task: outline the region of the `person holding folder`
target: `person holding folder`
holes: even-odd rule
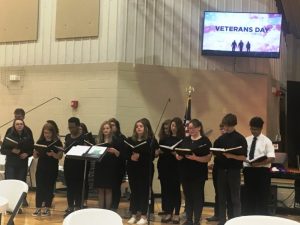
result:
[[[65,211],[64,217],[65,217],[76,209],[80,209],[82,205],[82,193],[84,174],[85,161],[83,160],[70,158],[66,157],[64,163],[64,173],[67,189],[67,199],[68,207]],[[68,126],[70,133],[66,135],[65,140],[65,149],[64,153],[66,154],[73,146],[81,145],[85,145],[85,139],[86,135],[81,133],[80,122],[79,118],[75,117],[71,117],[68,121]]]
[[[120,201],[121,195],[121,185],[123,181],[124,177],[126,173],[126,164],[125,149],[124,140],[127,138],[121,133],[120,122],[115,118],[110,118],[109,121],[112,129],[113,135],[115,138],[119,140],[121,144],[120,149],[117,149],[120,151],[121,157],[119,157],[118,164],[118,169],[119,175],[116,183],[112,190],[112,210],[116,211],[118,209]]]
[[[166,214],[160,221],[166,223],[171,221],[176,224],[179,224],[179,215],[181,203],[181,199],[180,182],[179,175],[178,162],[176,159],[176,152],[172,149],[166,148],[163,146],[173,146],[180,143],[185,136],[185,131],[182,120],[177,117],[175,117],[167,123],[167,126],[163,123],[159,142],[160,146],[160,151],[159,158],[157,164],[158,172],[161,185],[161,190],[162,200],[164,204],[164,210]],[[163,136],[162,134],[166,132],[165,129],[167,127],[167,135]]]
[[[218,166],[217,171],[218,174],[217,179],[218,201],[219,207],[219,221],[218,225],[224,225],[226,221],[226,216],[227,196],[229,195],[231,200],[230,203],[232,205],[232,209],[233,217],[237,217],[241,215],[240,187],[241,182],[241,178],[240,173],[243,165],[243,161],[246,159],[247,153],[247,142],[245,138],[240,133],[235,130],[235,126],[237,125],[237,119],[236,115],[229,113],[223,117],[222,122],[224,129],[225,133],[221,135],[215,143],[214,148],[235,149],[234,151],[220,152],[215,152],[215,162]]]
[[[3,140],[3,143],[1,147],[1,154],[6,155],[5,170],[5,179],[15,179],[20,180],[26,182],[26,178],[28,169],[28,157],[32,156],[33,151],[34,141],[32,137],[32,133],[25,128],[25,122],[21,119],[16,119],[13,121],[13,125],[8,131]]]
[[[268,200],[270,195],[271,181],[271,177],[270,170],[271,164],[275,159],[275,154],[273,145],[270,139],[264,135],[263,136],[262,132],[264,121],[259,117],[253,117],[250,121],[250,130],[252,134],[246,138],[248,145],[247,153],[248,155],[247,159],[244,163],[244,168],[243,172],[244,176],[245,192],[245,211],[247,215],[268,215]]]
[[[147,224],[147,216],[146,218],[148,203],[149,189],[152,184],[152,176],[154,169],[153,161],[155,157],[155,151],[159,148],[157,142],[155,138],[149,136],[149,130],[147,124],[143,118],[135,123],[132,136],[127,139],[126,144],[128,155],[128,159],[127,168],[129,183],[131,191],[130,205],[132,214],[132,217],[128,221],[129,224]]]
[[[106,209],[111,209],[112,205],[112,191],[118,182],[119,178],[119,161],[121,157],[119,149],[121,148],[121,144],[116,137],[113,136],[112,128],[109,121],[105,121],[101,124],[98,136],[98,145],[105,147],[107,147],[107,151],[101,160],[95,164],[94,182],[94,186],[98,191],[98,199],[99,207]]]
[[[208,178],[208,163],[211,159],[212,154],[210,152],[210,148],[212,145],[209,139],[205,136],[202,123],[197,119],[192,119],[188,125],[189,137],[185,137],[179,147],[189,149],[193,152],[184,156],[177,154],[176,155],[177,160],[179,160],[179,170],[181,182],[183,190],[185,197],[185,202],[186,220],[183,225],[200,225],[201,216],[204,204],[204,188],[205,182]]]
[[[55,184],[58,174],[58,161],[62,158],[63,154],[62,147],[62,143],[59,139],[55,127],[49,123],[46,123],[43,127],[40,137],[36,143],[46,147],[39,152],[35,149],[33,153],[34,158],[38,158],[36,173],[36,209],[31,216],[51,216],[50,209],[52,205],[53,195]],[[44,211],[41,210],[44,202]]]

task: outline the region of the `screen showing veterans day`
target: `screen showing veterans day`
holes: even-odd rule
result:
[[[205,12],[204,15],[203,31],[202,52],[204,54],[219,55],[243,56],[266,57],[279,57],[281,29],[281,22],[282,18],[281,14],[271,13],[243,13],[221,12]]]

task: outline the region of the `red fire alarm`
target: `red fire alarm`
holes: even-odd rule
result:
[[[78,107],[78,100],[72,100],[71,102],[71,106],[73,109],[77,109]]]

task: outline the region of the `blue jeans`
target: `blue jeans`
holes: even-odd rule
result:
[[[20,180],[26,182],[27,172],[28,168],[26,167],[20,167],[9,165],[5,165],[5,179],[15,179]]]

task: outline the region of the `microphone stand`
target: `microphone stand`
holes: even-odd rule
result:
[[[61,99],[57,97],[52,97],[54,98],[49,99],[46,101],[40,104],[29,110],[25,112],[26,114],[29,113],[34,110],[51,101],[55,99],[59,100],[60,101]],[[15,120],[13,119],[1,125],[0,128],[4,127],[5,126]]]
[[[151,157],[150,155],[149,166],[149,187],[148,200],[148,204],[147,217],[148,225],[150,225],[150,213],[152,201],[152,152],[150,152]],[[150,146],[150,151],[155,139],[156,134],[160,124],[163,116],[169,103],[171,100],[172,99],[168,98],[166,103],[164,107],[157,125],[155,131],[153,135],[153,137],[151,137]]]

